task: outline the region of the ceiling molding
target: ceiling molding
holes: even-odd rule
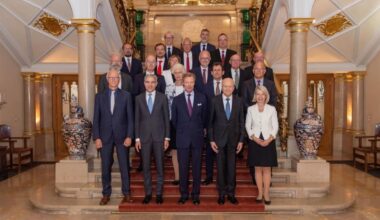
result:
[[[59,63],[49,63],[47,64],[36,64],[29,66],[21,66],[21,72],[33,72],[51,74],[51,73],[58,74],[65,74],[69,73],[74,74],[78,73],[78,63],[65,63],[67,64]],[[95,64],[96,74],[101,74],[107,72],[109,68],[109,64],[107,63],[102,63],[100,64]]]
[[[350,63],[308,63],[307,66],[307,73],[327,73],[325,74],[333,73],[345,73],[353,71],[366,71],[366,66],[362,65],[357,65]],[[290,72],[290,68],[289,64],[275,64],[271,66],[275,74],[276,73],[288,73]]]

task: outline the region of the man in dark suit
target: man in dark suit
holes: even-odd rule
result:
[[[131,76],[122,71],[119,71],[119,75],[120,79],[119,81],[118,88],[129,92],[131,93],[133,90],[133,82]],[[97,93],[102,93],[103,91],[108,89],[108,82],[106,76],[107,76],[107,72],[100,77],[97,88],[98,89]],[[110,65],[113,66],[118,66],[119,70],[121,68],[122,64],[121,58],[120,55],[116,54],[112,54],[110,58]]]
[[[216,47],[208,42],[209,36],[209,30],[205,28],[201,30],[200,36],[201,40],[200,43],[196,44],[197,45],[192,46],[192,51],[195,55],[198,58],[201,51],[206,50],[210,52],[216,49]]]
[[[216,96],[221,94],[222,90],[222,80],[224,73],[223,68],[221,63],[215,63],[213,64],[212,69],[212,77],[213,79],[208,82],[205,86],[204,89],[204,93],[206,96],[208,103],[209,107],[212,99]],[[209,143],[210,143],[208,139],[206,137],[206,155],[205,159],[206,165],[206,179],[201,183],[208,186],[213,180],[214,163],[215,153],[212,149]]]
[[[133,81],[134,79],[134,77],[138,74],[142,73],[143,71],[142,64],[140,60],[135,58],[133,58],[133,46],[129,43],[125,43],[122,48],[123,50],[124,56],[122,60],[123,61],[121,71],[122,72],[129,74],[132,78]]]
[[[255,103],[252,101],[256,85],[262,85],[266,87],[269,93],[270,97],[268,104],[273,105],[271,106],[276,106],[277,98],[277,91],[274,82],[270,80],[264,78],[265,73],[266,69],[265,68],[265,64],[262,62],[256,62],[254,66],[254,74],[253,78],[244,82],[242,90],[242,96],[244,101],[244,105],[245,111],[246,113],[247,108]]]
[[[222,205],[225,201],[225,197],[227,194],[227,199],[233,204],[238,204],[238,201],[235,196],[236,180],[236,154],[239,153],[243,146],[244,134],[244,115],[242,99],[235,95],[232,95],[234,90],[234,81],[230,78],[223,79],[223,93],[213,98],[211,103],[208,130],[208,134],[211,147],[217,155],[217,184],[219,193],[218,204]]]
[[[158,43],[155,45],[156,61],[157,61],[156,66],[155,73],[159,76],[161,76],[163,72],[164,71],[169,69],[169,62],[168,64],[169,59],[167,57],[166,59],[165,46],[163,43]],[[177,55],[180,56],[180,54]]]
[[[145,90],[144,79],[146,75],[155,75],[156,60],[154,56],[152,55],[148,55],[145,60],[145,69],[146,69],[145,73],[136,75],[134,82],[134,90],[133,94],[136,96],[144,92]],[[164,94],[165,94],[166,85],[163,76],[157,76],[158,85],[157,86],[156,90]]]
[[[157,173],[156,202],[158,204],[163,203],[164,163],[164,151],[169,147],[170,132],[169,109],[167,99],[165,95],[156,91],[157,81],[157,76],[153,75],[146,75],[145,78],[144,83],[146,91],[136,97],[135,106],[135,147],[138,152],[141,150],[143,164],[144,182],[145,196],[142,202],[144,204],[148,204],[152,198],[152,179],[150,170],[151,162],[151,155],[153,151]]]
[[[183,75],[183,80],[184,92],[174,98],[172,105],[172,123],[176,131],[176,142],[179,165],[180,183],[180,198],[178,201],[179,204],[183,204],[188,200],[189,196],[188,181],[190,152],[191,150],[193,183],[191,197],[192,195],[193,204],[198,205],[200,204],[200,199],[199,197],[200,193],[201,171],[201,153],[204,142],[204,137],[206,125],[207,103],[206,97],[201,93],[194,91],[195,79],[195,75],[192,73],[187,73]]]
[[[256,62],[261,62],[265,63],[264,60],[265,60],[264,53],[261,51],[259,51],[255,53],[252,59],[252,61],[253,65],[251,65],[245,68],[245,71],[248,73],[253,75],[253,67]],[[270,80],[274,82],[274,78],[273,69],[271,68],[266,66],[266,72],[264,76],[265,78]]]
[[[218,49],[215,50],[211,52],[211,64],[215,62],[219,62],[222,63],[224,70],[228,69],[230,68],[230,64],[229,61],[232,55],[236,54],[236,51],[229,49],[228,48],[228,38],[226,34],[225,33],[221,33],[218,37]]]
[[[205,50],[206,51],[202,51],[199,55],[199,59],[200,65],[199,67],[195,67],[192,71],[196,76],[196,82],[195,87],[196,91],[203,93],[204,92],[204,88],[211,80],[212,82],[211,67],[209,66],[211,59],[209,51]]]
[[[128,167],[129,155],[129,149],[133,136],[133,119],[132,98],[129,92],[119,89],[118,86],[120,79],[118,66],[111,66],[107,76],[109,87],[104,91],[96,95],[95,100],[95,104],[92,135],[97,149],[100,149],[102,173],[103,196],[99,204],[101,205],[105,205],[109,202],[112,191],[111,182],[111,170],[113,162],[113,157],[114,147],[115,145],[118,158],[122,184],[122,192],[124,196],[122,203],[127,202],[132,202],[130,191],[129,166]]]
[[[181,64],[183,64],[187,72],[189,72],[195,67],[199,66],[198,60],[199,60],[191,50],[192,44],[192,42],[189,37],[188,39],[187,37],[183,40],[182,44],[183,52],[181,52]]]
[[[173,46],[174,34],[169,31],[164,34],[165,46],[165,57],[167,60],[169,59],[171,55],[176,55],[180,56],[181,54],[181,50],[178,48]]]
[[[230,61],[231,67],[232,68],[225,70],[224,78],[232,78],[234,82],[235,88],[233,94],[242,97],[242,89],[244,81],[251,79],[254,76],[246,72],[240,68],[241,60],[240,55],[236,54],[235,54],[231,57]]]

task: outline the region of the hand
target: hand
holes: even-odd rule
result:
[[[218,147],[215,142],[210,142],[211,147],[214,152],[217,153],[218,153]]]
[[[124,146],[126,147],[130,147],[132,142],[131,138],[127,137],[124,141]]]
[[[241,142],[239,142],[237,146],[236,154],[237,154],[241,151],[243,147],[243,143]]]
[[[270,143],[269,139],[262,141],[261,144],[262,147],[267,147],[269,144]]]
[[[103,148],[102,147],[102,143],[101,138],[100,140],[99,138],[95,140],[95,145],[97,149]]]
[[[135,144],[135,148],[137,152],[140,152],[141,148],[141,142],[140,141],[136,141]]]
[[[169,141],[168,140],[164,140],[164,151],[166,151],[168,149],[169,145]]]

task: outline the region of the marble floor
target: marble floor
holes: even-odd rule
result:
[[[331,189],[338,188],[344,189],[347,194],[352,194],[356,195],[356,201],[355,205],[344,213],[331,215],[306,214],[302,215],[259,214],[205,214],[189,213],[141,214],[118,214],[102,215],[98,214],[94,215],[70,215],[48,214],[42,213],[32,207],[29,201],[29,193],[34,187],[46,184],[54,184],[54,164],[47,164],[38,166],[4,181],[0,182],[0,220],[21,220],[26,219],[31,220],[36,219],[40,220],[59,219],[70,219],[75,220],[89,219],[93,220],[102,219],[137,219],[141,220],[146,219],[155,219],[172,220],[179,219],[183,220],[192,219],[196,216],[197,220],[220,220],[225,219],[232,220],[237,219],[242,220],[246,219],[248,220],[257,219],[274,220],[279,219],[283,220],[290,219],[294,220],[303,219],[313,220],[316,219],[327,219],[336,220],[340,219],[351,220],[357,219],[364,220],[369,220],[380,219],[380,179],[376,178],[356,169],[344,164],[331,164],[331,175]]]

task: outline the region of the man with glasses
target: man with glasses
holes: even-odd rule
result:
[[[93,123],[92,135],[96,148],[100,151],[102,175],[102,184],[103,188],[102,192],[103,196],[99,203],[101,205],[106,205],[110,200],[112,191],[111,182],[111,173],[113,161],[113,156],[114,148],[116,147],[121,177],[121,185],[123,196],[122,203],[128,202],[132,202],[130,190],[129,167],[128,163],[129,159],[129,148],[131,144],[133,136],[133,117],[132,98],[129,92],[119,89],[118,85],[120,81],[119,66],[112,65],[109,70],[106,77],[108,82],[108,88],[96,95],[95,99],[95,103]]]
[[[164,34],[165,48],[165,57],[167,60],[169,59],[171,55],[176,55],[180,56],[181,54],[181,50],[173,45],[174,37],[173,33],[172,33],[169,31]]]

